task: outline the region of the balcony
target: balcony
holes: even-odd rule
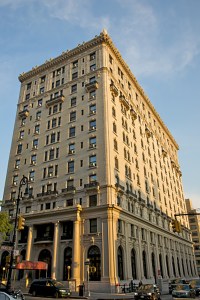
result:
[[[129,103],[126,99],[124,95],[120,95],[119,98],[120,102],[124,105],[127,110],[129,110]]]
[[[29,110],[27,109],[25,109],[19,112],[19,117],[22,118],[30,116],[29,115]]]
[[[85,85],[86,92],[90,92],[89,91],[98,89],[98,83],[95,79],[95,81],[90,82],[86,84]]]
[[[99,183],[96,181],[94,181],[87,184],[84,184],[84,188],[87,190],[93,190],[91,189],[99,190]]]
[[[113,95],[116,97],[118,96],[118,90],[116,86],[115,87],[114,83],[111,83],[110,85],[110,89]]]
[[[64,102],[65,96],[64,95],[60,95],[58,96],[46,101],[46,107],[48,107],[55,104],[60,102]]]
[[[73,186],[69,186],[69,187],[62,189],[62,193],[67,194],[75,194],[76,190],[77,189]]]
[[[36,237],[34,240],[34,242],[46,242],[44,243],[48,242],[52,242],[53,240],[53,236],[39,236],[41,237]]]
[[[137,114],[133,108],[130,109],[130,114],[133,120],[136,120],[137,118]]]
[[[58,192],[59,191],[49,191],[45,192],[37,194],[37,196],[38,198],[45,197],[49,198],[57,196]]]

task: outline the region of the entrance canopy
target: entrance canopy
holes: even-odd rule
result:
[[[21,270],[47,270],[48,268],[48,264],[44,262],[40,261],[23,261],[20,263],[16,264],[16,269]]]

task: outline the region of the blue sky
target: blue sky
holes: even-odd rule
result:
[[[106,28],[114,43],[119,50],[151,101],[180,146],[179,160],[183,175],[183,185],[186,198],[192,198],[194,208],[200,208],[200,185],[199,181],[200,159],[199,151],[200,147],[200,51],[200,0],[194,0],[100,0],[0,0],[0,100],[1,105],[0,114],[1,136],[0,175],[0,200],[3,196],[3,192],[17,104],[19,93],[18,75],[31,69],[35,66],[41,64],[51,57],[55,57],[68,49],[72,49],[84,41],[89,40]]]

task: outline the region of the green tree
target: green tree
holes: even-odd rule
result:
[[[9,216],[7,212],[4,212],[0,211],[0,245],[5,239],[7,234],[11,231],[13,227],[10,221],[10,220]]]

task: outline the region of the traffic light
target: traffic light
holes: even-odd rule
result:
[[[172,220],[172,224],[173,232],[181,233],[182,231],[181,224],[178,220],[174,219],[176,220]]]
[[[18,219],[18,231],[20,231],[24,229],[25,223],[25,218],[24,218],[21,216],[19,216]]]

